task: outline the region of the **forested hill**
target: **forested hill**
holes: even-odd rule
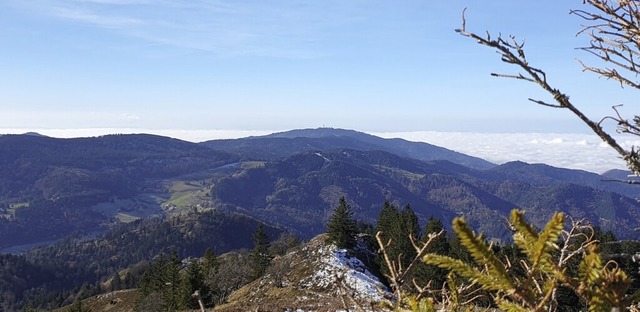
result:
[[[425,161],[444,159],[475,169],[488,169],[496,166],[488,161],[422,142],[412,142],[402,139],[386,139],[360,132],[351,130],[327,128],[320,128],[316,129],[309,129],[293,130],[269,135],[230,140],[217,140],[207,141],[199,144],[216,150],[225,151],[241,155],[249,159],[266,160],[276,160],[281,158],[308,151],[336,149],[342,148],[358,150],[381,150],[404,157]]]
[[[0,137],[0,249],[10,246],[57,239],[75,231],[94,231],[111,222],[110,217],[88,209],[98,203],[112,201],[117,198],[131,198],[149,189],[158,188],[156,181],[215,168],[237,161],[237,157],[224,152],[214,151],[196,144],[160,136],[139,134],[135,135],[113,135],[91,138],[64,139],[27,135],[5,135]]]
[[[518,207],[526,210],[536,226],[542,226],[554,211],[564,211],[578,219],[585,218],[604,229],[611,230],[619,237],[635,238],[634,228],[640,227],[640,203],[633,199],[607,190],[602,184],[589,186],[600,176],[579,171],[562,170],[560,175],[553,168],[541,172],[538,165],[518,164],[512,169],[510,164],[489,170],[475,170],[443,160],[428,162],[407,158],[381,151],[362,151],[346,149],[302,153],[260,166],[246,169],[218,181],[210,190],[215,206],[230,211],[239,211],[269,222],[294,229],[304,237],[311,237],[323,231],[330,211],[341,195],[349,199],[359,220],[372,223],[377,217],[384,201],[389,200],[401,206],[409,203],[422,220],[434,215],[449,224],[454,215],[464,215],[474,228],[490,237],[508,238],[510,233],[505,217],[511,209]],[[579,184],[577,177],[581,177],[586,184]]]
[[[508,234],[504,224],[485,220],[501,220],[505,212],[515,207],[527,209],[539,220],[545,220],[554,209],[570,212],[576,217],[585,217],[599,225],[615,230],[620,237],[633,236],[633,226],[640,226],[636,217],[638,188],[620,183],[603,182],[603,176],[587,172],[514,162],[497,166],[478,159],[426,144],[380,138],[351,130],[321,128],[289,131],[261,137],[213,141],[198,144],[152,135],[112,135],[92,138],[62,139],[28,135],[7,135],[0,137],[0,248],[58,239],[73,232],[103,230],[114,223],[113,217],[125,215],[123,219],[166,214],[166,207],[186,208],[198,205],[251,215],[265,221],[295,230],[306,238],[323,231],[328,212],[343,194],[353,203],[360,219],[367,222],[375,219],[383,201],[390,200],[400,205],[411,204],[423,219],[433,214],[448,222],[454,215],[465,214],[474,226],[492,236],[502,237]],[[110,213],[94,207],[106,202]],[[473,169],[460,163],[472,163]],[[179,200],[184,195],[190,200]]]
[[[193,143],[165,137],[143,134],[135,135],[111,135],[92,138],[60,139],[40,136],[22,135],[6,135],[0,137],[0,201],[22,197],[50,199],[78,195],[76,191],[85,187],[96,193],[116,193],[135,191],[135,187],[144,179],[169,177],[199,171],[235,161],[236,157],[226,153],[214,151]]]
[[[50,310],[73,302],[74,294],[82,284],[89,288],[99,287],[100,283],[123,270],[123,286],[132,287],[136,285],[147,264],[158,255],[176,252],[180,258],[201,257],[209,248],[219,254],[234,250],[252,247],[251,236],[260,222],[247,216],[222,214],[209,211],[204,213],[193,213],[164,219],[154,218],[117,226],[100,237],[91,239],[81,236],[71,236],[53,245],[36,249],[25,255],[0,255],[0,311],[14,311],[30,300],[32,304]],[[281,230],[266,225],[266,233],[274,239],[279,237]]]

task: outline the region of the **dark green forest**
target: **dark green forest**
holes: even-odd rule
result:
[[[88,238],[82,235],[72,235],[59,242],[47,247],[38,248],[24,255],[2,255],[2,270],[0,274],[0,290],[3,308],[8,311],[12,311],[30,302],[32,307],[51,309],[74,301],[76,292],[83,286],[93,291],[83,293],[90,294],[106,290],[104,282],[126,268],[129,278],[123,275],[123,285],[136,286],[142,270],[158,255],[175,252],[181,259],[191,257],[202,257],[208,248],[220,253],[252,247],[252,233],[260,223],[254,219],[239,215],[229,215],[207,212],[176,217],[168,219],[148,219],[118,226],[100,238]],[[266,233],[275,238],[279,237],[281,230],[271,227],[265,227]]]

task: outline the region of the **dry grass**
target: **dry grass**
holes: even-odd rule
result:
[[[216,307],[214,311],[224,312],[239,311],[294,311],[298,309],[305,311],[328,311],[345,310],[343,300],[350,302],[348,298],[342,298],[337,283],[331,283],[323,285],[313,278],[315,272],[320,269],[322,256],[318,252],[325,244],[326,236],[322,235],[315,238],[308,243],[298,247],[283,256],[273,260],[273,266],[281,268],[281,273],[270,271],[267,275],[241,288],[230,295],[227,304]],[[282,283],[278,283],[276,275],[280,275]],[[363,302],[363,306],[369,306],[371,302]]]
[[[82,301],[83,308],[89,309],[94,312],[133,312],[133,309],[137,294],[137,289],[129,289],[127,290],[120,290],[88,298]],[[54,310],[54,312],[69,312],[73,305],[70,305]]]

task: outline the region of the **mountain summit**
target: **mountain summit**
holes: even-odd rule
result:
[[[318,150],[343,149],[350,149],[368,151],[379,150],[410,158],[424,161],[441,160],[447,160],[474,169],[489,169],[496,166],[485,160],[426,143],[409,141],[402,139],[386,139],[361,132],[351,130],[328,128],[317,128],[315,129],[300,129],[260,136],[228,140],[215,140],[199,143],[213,149],[241,155],[248,159],[261,160],[274,160],[300,153]]]

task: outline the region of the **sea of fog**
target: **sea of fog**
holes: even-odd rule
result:
[[[367,132],[384,138],[401,138],[411,141],[424,142],[443,147],[473,156],[479,157],[497,164],[518,160],[530,163],[544,163],[554,166],[575,169],[579,169],[599,173],[612,169],[625,169],[624,163],[613,150],[594,134],[532,133],[479,133],[457,132],[419,131],[411,132]],[[196,130],[144,129],[93,129],[0,129],[0,133],[8,134],[13,133],[24,133],[30,131],[49,136],[63,138],[97,136],[116,133],[126,134],[131,133],[149,133],[171,137],[194,142],[200,142],[213,139],[227,139],[268,134],[279,131],[256,130]],[[640,141],[633,137],[619,137],[618,142],[627,149],[634,145],[640,145]]]
[[[420,131],[414,132],[371,133],[380,137],[389,138],[398,137],[412,141],[425,142],[481,158],[497,164],[518,160],[530,163],[545,163],[557,167],[579,169],[599,173],[612,169],[626,169],[624,162],[615,151],[594,134],[527,133],[476,133]],[[618,138],[618,143],[629,150],[632,145],[640,145],[640,140],[632,138]]]

